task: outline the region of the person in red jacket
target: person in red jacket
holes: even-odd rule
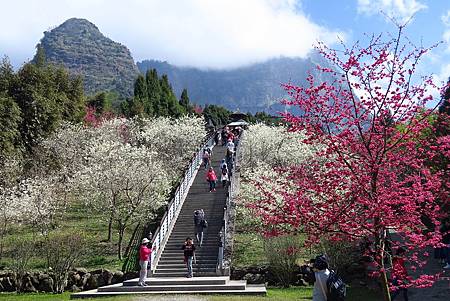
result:
[[[210,167],[207,173],[207,177],[206,178],[209,183],[210,191],[216,191],[215,187],[216,185],[217,177],[213,168],[211,167]]]
[[[152,249],[148,247],[149,242],[150,243],[149,239],[145,238],[142,241],[139,252],[139,257],[140,271],[140,275],[138,283],[139,286],[147,286],[145,282],[145,279],[147,275],[147,268],[151,258],[151,254],[155,249],[155,247]]]
[[[405,264],[404,254],[407,253],[405,249],[400,246],[397,250],[395,255],[392,260],[392,284],[394,289],[391,295],[391,300],[393,300],[403,291],[403,296],[405,301],[408,301],[408,292],[406,287],[403,286],[407,284],[407,278],[408,276]]]

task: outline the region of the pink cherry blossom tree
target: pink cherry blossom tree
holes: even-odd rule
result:
[[[258,185],[263,194],[263,201],[253,203],[252,208],[261,218],[269,234],[277,234],[287,229],[307,232],[310,243],[317,243],[323,238],[335,240],[347,240],[370,239],[373,243],[377,275],[382,283],[384,300],[390,300],[389,287],[389,249],[400,245],[407,248],[408,269],[418,270],[425,264],[426,248],[440,243],[439,223],[442,214],[440,207],[443,201],[437,198],[441,185],[441,173],[433,170],[427,163],[439,149],[422,133],[431,126],[429,115],[434,111],[426,107],[427,103],[433,100],[433,92],[437,87],[429,76],[416,77],[418,63],[435,45],[427,48],[414,46],[403,34],[404,26],[399,26],[396,35],[385,35],[371,36],[366,44],[358,42],[350,48],[343,44],[340,50],[332,49],[320,42],[316,48],[328,63],[317,66],[320,76],[308,76],[308,86],[283,85],[290,97],[284,102],[302,111],[301,115],[283,114],[292,131],[304,131],[306,135],[305,143],[323,145],[308,162],[280,170],[288,175],[289,181],[277,191]],[[422,287],[431,285],[436,275],[420,275],[401,285]],[[332,80],[322,82],[325,77]]]

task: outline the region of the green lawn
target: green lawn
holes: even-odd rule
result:
[[[163,296],[159,295],[149,296],[151,295],[131,296],[109,297],[91,299],[81,299],[84,300],[112,301],[155,301],[159,300],[164,301],[172,301],[176,300],[185,301],[271,301],[296,300],[301,301],[312,300],[312,287],[294,287],[286,289],[276,288],[269,288],[267,296],[264,297],[260,296],[221,296],[217,295],[207,296],[195,295],[191,296],[183,295],[177,295]],[[10,294],[0,294],[0,300],[17,301],[62,301],[71,299],[69,292],[62,295],[44,294],[26,294],[22,295]],[[350,288],[348,291],[348,296],[347,301],[377,301],[381,299],[375,292],[362,288]]]

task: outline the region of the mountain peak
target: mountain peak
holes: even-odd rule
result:
[[[96,25],[85,19],[77,18],[71,18],[52,30],[45,32],[39,44],[43,47],[48,62],[65,66],[71,73],[80,74],[84,77],[85,87],[88,94],[103,91],[115,90],[123,96],[130,96],[135,78],[137,77],[138,71],[133,59],[128,48],[104,36],[100,31]]]
[[[86,19],[80,18],[70,18],[64,22],[56,28],[54,29],[57,29],[75,32],[82,33],[83,30],[95,31],[101,34],[100,31],[96,25]]]

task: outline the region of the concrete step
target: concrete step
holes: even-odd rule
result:
[[[184,258],[182,257],[173,257],[169,258],[163,258],[158,262],[158,266],[161,264],[173,264],[174,262],[179,264],[180,262],[184,264]],[[198,256],[197,258],[197,262],[201,264],[208,264],[217,262],[217,256],[213,256],[203,257]],[[170,260],[172,261],[167,261]]]
[[[158,265],[157,269],[184,269],[186,268],[186,264],[182,263],[158,263]],[[203,269],[204,268],[216,268],[217,262],[206,263],[204,262],[197,261],[197,264],[193,263],[193,267],[194,269],[197,268]]]
[[[200,246],[195,246],[195,251],[199,251],[202,250],[202,251],[215,249],[219,248],[217,245],[217,243],[212,243],[212,242],[208,244],[203,244]],[[181,250],[181,246],[177,244],[173,244],[175,245],[166,245],[164,248],[164,252],[171,250],[177,250],[175,251]]]
[[[229,281],[229,277],[221,276],[223,277],[213,277],[191,278],[167,278],[163,279],[153,278],[147,278],[145,282],[148,286],[169,285],[225,285]],[[125,286],[135,286],[138,282],[138,278],[134,278],[126,281],[122,284]]]
[[[217,260],[218,254],[218,252],[212,252],[208,253],[202,253],[204,254],[197,253],[196,255],[196,259],[199,260]],[[182,254],[174,254],[169,253],[165,254],[163,253],[161,257],[161,260],[168,259],[180,259],[180,260],[184,259],[184,255]]]
[[[155,277],[164,278],[169,277],[167,278],[180,277],[186,277],[187,271],[183,272],[182,271],[178,272],[175,273],[175,272],[168,273],[168,272],[161,273],[157,271],[152,275]],[[193,270],[194,277],[211,277],[216,276],[216,272],[209,272],[197,271]]]
[[[97,290],[100,292],[115,292],[124,290],[133,292],[160,291],[192,291],[199,292],[197,291],[220,290],[245,290],[246,286],[246,283],[241,281],[230,281],[226,284],[222,285],[170,285],[148,286],[142,287],[138,286],[106,287],[102,287]]]
[[[96,289],[73,294],[71,295],[71,299],[82,298],[105,297],[109,296],[126,295],[146,294],[150,295],[157,294],[175,294],[179,295],[184,294],[196,294],[215,295],[219,294],[234,295],[266,295],[267,293],[265,286],[261,285],[247,285],[245,290],[216,290],[194,291],[140,291],[136,292],[136,291],[129,292],[125,291],[115,292],[100,292]],[[110,286],[120,286],[123,284],[116,284]]]
[[[182,273],[186,274],[187,272],[187,270],[186,266],[183,268],[167,268],[164,266],[160,267],[159,265],[155,271],[155,273],[161,274],[174,273]],[[196,265],[198,266],[194,269],[194,272],[216,272],[216,268],[214,267],[203,267],[200,265]]]

